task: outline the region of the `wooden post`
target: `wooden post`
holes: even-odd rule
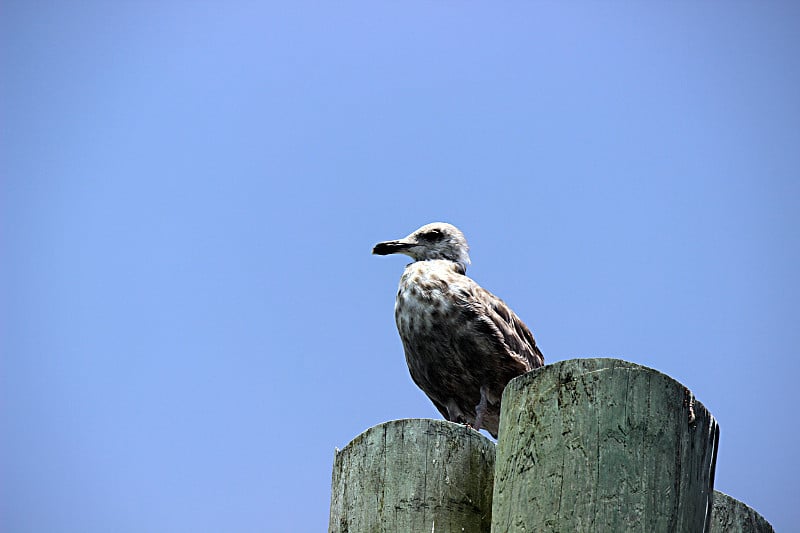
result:
[[[645,531],[708,532],[719,426],[709,412],[676,381],[652,369],[616,359],[577,359],[553,363],[512,380],[504,391],[496,463],[492,531],[609,531],[620,532]],[[695,414],[691,421],[690,406]]]
[[[774,530],[767,520],[757,512],[742,502],[718,491],[713,492],[713,506],[710,533],[774,533]]]
[[[490,528],[495,451],[493,442],[472,429],[442,420],[409,419],[388,422],[368,429],[335,454],[333,473],[329,532],[353,533],[368,532],[488,532]]]

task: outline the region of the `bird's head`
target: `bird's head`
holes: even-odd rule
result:
[[[469,248],[462,232],[454,226],[448,223],[436,222],[421,227],[403,239],[382,242],[375,245],[372,254],[385,255],[399,253],[407,255],[417,261],[442,259],[452,261],[461,264],[464,271],[470,262],[468,252]]]

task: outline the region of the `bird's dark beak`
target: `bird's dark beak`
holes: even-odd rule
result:
[[[396,240],[394,241],[388,241],[379,243],[374,246],[372,253],[376,255],[387,255],[397,253],[401,253],[413,246],[411,243],[403,241]]]

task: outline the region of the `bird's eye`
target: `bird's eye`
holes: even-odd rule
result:
[[[433,242],[441,240],[443,236],[443,232],[439,229],[431,229],[419,236],[423,239],[427,241]]]

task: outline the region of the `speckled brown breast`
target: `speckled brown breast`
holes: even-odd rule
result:
[[[474,408],[480,398],[480,384],[475,372],[466,367],[471,363],[479,368],[480,362],[464,356],[464,341],[458,337],[465,334],[466,311],[457,303],[466,296],[467,290],[464,286],[474,282],[454,270],[453,263],[445,261],[424,261],[410,264],[401,278],[395,309],[397,327],[404,346],[407,363],[413,380],[429,397],[444,415],[449,418],[447,406],[455,407],[454,402],[459,406],[464,423],[475,417]],[[453,283],[453,276],[461,277],[461,283]]]

